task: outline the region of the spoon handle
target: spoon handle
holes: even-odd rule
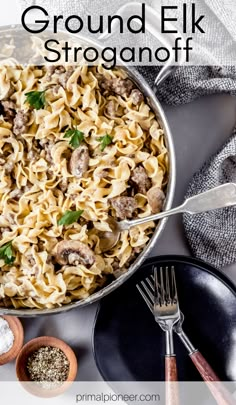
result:
[[[127,230],[134,226],[140,225],[149,222],[154,221],[177,214],[186,212],[191,214],[195,214],[208,211],[236,205],[236,183],[227,183],[187,199],[185,201],[183,204],[175,208],[155,214],[150,216],[133,220],[125,220],[118,223],[120,231]]]
[[[200,194],[187,199],[183,205],[184,211],[193,214],[222,208],[231,206],[236,204],[236,184],[232,183],[227,183],[217,187]]]

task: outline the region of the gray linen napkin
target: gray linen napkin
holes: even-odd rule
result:
[[[186,235],[193,255],[209,262],[219,268],[236,261],[236,245],[235,240],[236,218],[236,208],[228,208],[226,209],[193,216],[184,215],[183,220]],[[229,93],[236,96],[236,67],[196,66],[178,68],[159,89],[157,95],[161,102],[176,105],[189,102],[201,96],[216,93]],[[211,158],[193,178],[186,195],[188,197],[224,183],[236,180],[236,129],[228,141],[222,148],[217,155]],[[201,0],[204,7],[208,7],[218,19],[220,28],[224,31],[225,45],[230,47],[236,38],[236,18],[235,0],[224,0],[224,8],[219,0]],[[88,14],[94,12],[94,3],[90,0],[20,0],[23,8],[36,3],[47,6],[48,10],[52,12],[72,14],[73,11]],[[139,70],[152,86],[160,67],[138,67]],[[117,9],[116,1],[104,0],[100,2],[99,13],[111,13]],[[156,0],[148,0],[147,3],[155,7]],[[213,37],[209,39],[214,45],[216,38],[213,32]],[[127,0],[120,0],[119,5],[124,4]],[[170,0],[172,4],[178,0]],[[191,3],[191,0],[186,1]]]
[[[209,262],[219,268],[236,261],[236,244],[235,240],[236,218],[236,206],[224,209],[218,210],[202,214],[194,215],[184,214],[184,222],[185,232],[189,242],[193,255],[199,258]],[[236,128],[232,136],[225,144],[221,150],[214,156],[195,174],[187,191],[186,198],[208,190],[209,189],[228,182],[236,182]]]

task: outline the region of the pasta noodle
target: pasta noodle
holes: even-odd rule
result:
[[[168,179],[168,152],[165,145],[164,134],[154,114],[141,94],[119,68],[108,71],[101,67],[75,66],[23,66],[13,65],[0,68],[0,215],[0,306],[20,308],[52,308],[85,298],[109,281],[110,277],[118,277],[121,272],[126,271],[148,242],[155,229],[154,223],[144,224],[123,232],[117,245],[108,252],[102,252],[99,243],[101,232],[111,232],[107,220],[109,215],[117,219],[144,217],[160,210],[163,202],[165,189]],[[43,104],[40,108],[35,108],[27,95],[34,91]],[[66,214],[79,216],[71,223],[59,224]]]

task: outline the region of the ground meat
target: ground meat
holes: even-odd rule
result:
[[[46,160],[50,163],[53,163],[53,160],[51,152],[53,146],[54,145],[49,143],[46,147],[45,150],[46,150],[46,154],[45,156]]]
[[[47,80],[51,81],[50,80],[52,79],[52,75],[55,73],[56,67],[55,65],[49,65],[51,66],[47,67],[47,78],[46,76]]]
[[[60,85],[56,85],[51,88],[53,89],[51,89],[54,96],[57,95],[58,95],[59,91],[61,87]]]
[[[64,66],[60,65],[61,66],[56,66],[55,69],[55,74],[61,74],[66,72],[66,70]]]
[[[56,66],[58,65],[52,65],[47,68],[47,79],[49,82],[52,78],[53,74],[57,74],[59,75],[65,73],[66,71],[65,67],[64,67],[60,65]]]
[[[114,100],[110,100],[107,104],[105,108],[105,112],[108,116],[115,117],[116,114],[118,109],[118,105]]]
[[[61,74],[58,75],[58,79],[57,79],[59,84],[64,88],[68,87],[67,86],[67,83],[69,79],[75,70],[75,68],[71,66],[72,67],[69,67],[67,71],[65,73]]]
[[[122,79],[118,78],[113,80],[112,89],[112,91],[118,95],[123,96],[129,96],[134,86],[131,80],[127,79]]]
[[[112,207],[115,209],[117,217],[121,219],[130,218],[132,218],[134,212],[137,207],[137,205],[135,199],[131,197],[121,196],[122,197],[117,197],[112,199],[111,202]]]
[[[89,155],[89,150],[87,146],[85,145],[81,145],[81,146],[73,151],[70,161],[69,166],[71,174],[73,175],[77,178],[81,178],[83,175],[88,169],[90,156]]]
[[[45,245],[43,241],[39,240],[37,244],[38,251],[44,251],[45,249]]]
[[[98,74],[96,75],[98,82],[99,86],[102,90],[107,91],[112,91],[112,83],[113,79],[111,78],[107,79],[104,75],[100,74]]]
[[[14,102],[12,101],[1,101],[1,105],[3,109],[3,112],[2,112],[5,119],[6,120],[12,122],[16,114],[16,107]]]
[[[144,97],[142,93],[137,89],[133,89],[130,96],[132,100],[132,102],[135,106],[140,104],[144,101]]]
[[[132,81],[126,78],[127,79],[115,78],[110,78],[108,80],[105,76],[101,75],[97,75],[99,85],[102,90],[115,93],[116,94],[122,96],[129,96],[131,92],[134,87],[134,85]]]
[[[119,263],[120,263],[118,259],[116,258],[115,258],[112,264],[112,267],[114,271],[121,269],[120,268]]]
[[[137,166],[133,171],[131,177],[131,179],[135,184],[137,188],[138,192],[145,195],[147,191],[151,186],[151,182],[147,175],[146,171],[143,166]]]
[[[17,136],[22,135],[22,134],[27,132],[27,125],[29,121],[30,117],[30,111],[19,110],[16,115],[14,119],[13,126],[13,133]]]
[[[44,156],[46,160],[50,163],[53,163],[53,160],[51,152],[53,145],[54,145],[52,141],[47,139],[41,139],[39,143],[41,147],[45,150],[45,156]]]
[[[1,303],[0,306],[2,306],[8,308],[10,308],[12,305],[11,299],[8,297],[4,297],[2,300],[3,306]]]
[[[153,215],[154,214],[160,212],[162,209],[165,198],[165,194],[164,193],[158,186],[154,186],[147,192],[147,196],[148,202],[151,207]]]

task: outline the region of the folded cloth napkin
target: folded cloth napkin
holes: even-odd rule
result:
[[[231,207],[223,209],[195,215],[185,214],[183,218],[185,232],[193,255],[210,263],[219,268],[236,261],[236,245],[235,240],[236,218],[236,207]],[[233,134],[220,151],[207,162],[194,176],[188,188],[186,198],[200,193],[224,183],[232,182],[236,183],[236,128]]]
[[[192,253],[197,257],[203,259],[220,268],[225,265],[236,261],[236,245],[235,240],[236,218],[236,208],[225,209],[193,216],[184,215],[183,219],[185,231]],[[229,93],[236,96],[236,67],[196,66],[179,67],[165,82],[158,90],[158,98],[163,102],[174,105],[187,103],[203,95],[217,93]],[[222,148],[199,172],[195,174],[187,191],[186,198],[226,182],[236,181],[236,129],[228,141]],[[221,27],[225,32],[225,44],[231,44],[236,38],[236,24],[231,22],[236,21],[235,0],[224,0],[224,6],[220,0],[202,0],[202,4],[210,8],[217,18]],[[72,14],[79,11],[82,15],[94,12],[94,3],[89,0],[20,0],[23,8],[35,4],[46,6],[49,13],[63,13]],[[152,86],[160,67],[138,67],[139,70]],[[99,13],[115,12],[117,8],[117,3],[110,0],[100,0]],[[147,3],[155,7],[156,0],[148,0]],[[127,0],[119,0],[118,5],[124,4]],[[217,38],[212,38],[213,44]],[[173,5],[175,0],[170,0]],[[188,3],[192,0],[184,0]],[[227,255],[224,253],[227,248]]]

